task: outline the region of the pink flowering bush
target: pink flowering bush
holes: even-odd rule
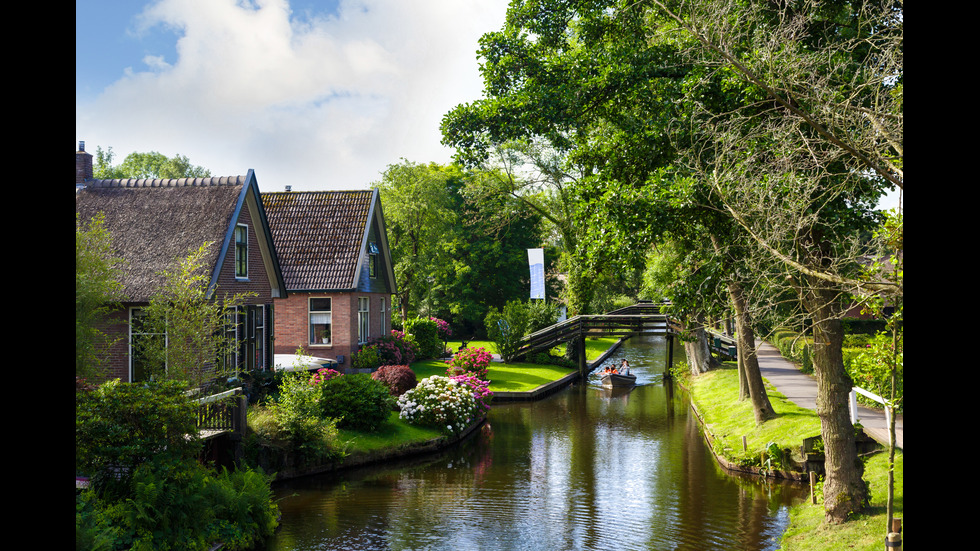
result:
[[[479,410],[484,414],[489,411],[490,404],[494,393],[488,389],[489,381],[482,380],[473,375],[467,374],[451,376],[450,379],[466,386],[472,391],[474,399]]]
[[[389,335],[382,337],[373,341],[364,347],[372,349],[376,352],[381,365],[408,365],[415,361],[417,354],[416,348],[410,340],[406,339],[405,334],[400,331],[392,330]]]
[[[326,368],[322,368],[312,375],[308,384],[315,386],[337,377],[342,376],[342,373],[332,369]]]
[[[440,340],[444,342],[448,341],[452,337],[452,332],[449,323],[444,320],[430,316],[430,320],[436,323],[436,327],[438,336]]]
[[[454,355],[450,362],[447,371],[447,376],[452,376],[466,374],[471,374],[482,380],[487,380],[488,368],[492,359],[492,354],[481,347],[469,348],[461,350]]]

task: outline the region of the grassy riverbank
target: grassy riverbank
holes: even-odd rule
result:
[[[388,421],[380,430],[373,432],[366,432],[347,430],[339,430],[339,440],[345,443],[349,453],[368,453],[386,449],[391,449],[427,441],[442,436],[438,430],[414,426],[400,419],[397,413],[393,412]],[[556,366],[521,362],[509,364],[493,361],[488,369],[488,377],[491,381],[490,390],[497,392],[528,392],[566,376],[575,370]],[[445,375],[449,364],[440,360],[426,360],[412,363],[411,367],[418,380],[434,375]],[[619,340],[612,338],[586,340],[586,357],[593,362]],[[474,341],[468,344],[473,347],[483,347],[490,349],[491,343]],[[455,349],[459,347],[459,342],[450,342],[449,346]]]
[[[797,407],[772,388],[768,388],[770,400],[779,417],[757,428],[749,401],[738,402],[738,375],[732,362],[724,367],[695,377],[684,375],[681,383],[691,391],[692,400],[714,438],[714,452],[735,464],[759,466],[769,443],[775,442],[778,448],[798,449],[803,438],[819,434],[820,424],[815,411]],[[878,453],[866,460],[865,479],[869,484],[872,493],[870,509],[841,525],[829,525],[823,522],[823,506],[818,488],[818,502],[815,506],[809,499],[791,509],[789,526],[783,537],[782,546],[783,551],[814,551],[832,548],[877,550],[883,547],[885,536],[887,485],[887,453]],[[896,452],[894,516],[903,517],[903,453]],[[742,435],[747,440],[747,451],[742,450]]]

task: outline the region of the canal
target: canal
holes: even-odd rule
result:
[[[666,343],[662,337],[633,337],[614,353],[612,359],[628,358],[637,377],[637,386],[628,392],[603,390],[596,375],[540,401],[494,405],[482,430],[463,444],[437,456],[299,479],[275,487],[283,517],[280,531],[263,549],[267,551],[342,549],[359,550],[643,550],[776,549],[787,522],[787,508],[805,496],[805,486],[732,476],[718,466],[704,440],[684,392],[662,382]]]

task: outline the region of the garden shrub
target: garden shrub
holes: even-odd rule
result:
[[[278,401],[270,406],[276,424],[280,432],[276,434],[266,433],[262,435],[269,441],[287,441],[286,447],[296,454],[297,462],[301,464],[311,464],[341,455],[337,432],[337,421],[324,415],[320,402],[321,398],[320,385],[341,374],[333,370],[323,369],[312,376],[305,372],[289,373],[283,377]],[[264,430],[270,431],[267,425]]]
[[[378,368],[381,364],[381,360],[376,347],[365,345],[357,352],[352,355],[352,367],[355,369],[368,369],[373,370]]]
[[[323,416],[337,419],[337,427],[365,431],[374,431],[386,422],[392,407],[393,398],[384,384],[367,374],[349,374],[329,380],[314,387],[318,392],[318,399]]]
[[[113,550],[134,549],[166,549],[209,550],[219,541],[224,549],[239,550],[252,549],[258,543],[273,534],[278,522],[278,508],[272,498],[271,477],[254,470],[243,468],[217,473],[194,461],[159,454],[134,469],[132,491],[129,495],[110,500],[102,498],[92,489],[76,493],[76,548]]]
[[[489,410],[492,399],[493,392],[489,390],[489,381],[480,378],[471,374],[463,374],[461,375],[451,376],[450,379],[466,386],[470,389],[477,406],[478,414],[485,415]]]
[[[396,398],[400,396],[417,385],[417,379],[416,375],[408,365],[383,365],[371,375],[373,379],[380,381],[388,388],[390,394]]]
[[[524,303],[518,300],[514,300],[506,303],[501,312],[492,306],[484,319],[488,337],[496,344],[497,352],[505,362],[511,362],[515,360],[519,344],[527,332],[529,322],[527,309]]]
[[[416,387],[403,394],[398,400],[401,418],[412,424],[437,428],[445,432],[457,434],[481,417],[482,413],[470,386],[447,377],[439,376],[432,376],[421,380]]]
[[[429,319],[419,318],[415,318],[406,322],[405,327],[405,333],[410,335],[416,347],[417,355],[417,359],[425,359],[441,357],[444,351],[444,345],[438,334],[438,327],[435,321]]]
[[[405,334],[400,331],[392,330],[388,335],[378,338],[367,345],[366,348],[373,348],[378,356],[378,365],[382,366],[387,365],[408,365],[415,361],[417,355],[414,344],[406,338]]]
[[[119,472],[120,466],[126,473],[128,467],[134,467],[162,454],[183,458],[194,458],[200,449],[197,437],[197,405],[184,395],[185,384],[175,381],[132,384],[115,380],[104,383],[93,390],[76,390],[76,472],[88,475],[96,488],[107,489],[105,485],[120,486],[117,491],[124,491],[127,481]]]
[[[492,359],[492,355],[482,347],[468,348],[461,350],[454,355],[450,361],[447,371],[447,376],[467,374],[472,374],[482,380],[487,380],[488,367]]]

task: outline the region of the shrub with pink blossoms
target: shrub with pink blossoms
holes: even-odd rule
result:
[[[471,374],[464,374],[450,377],[450,379],[459,383],[471,389],[475,401],[480,411],[485,414],[489,409],[491,401],[494,393],[488,389],[489,381],[482,380]]]
[[[466,374],[471,374],[482,380],[487,380],[488,368],[492,359],[492,354],[481,347],[469,348],[461,350],[454,355],[450,362],[447,371],[447,376],[452,376]]]

